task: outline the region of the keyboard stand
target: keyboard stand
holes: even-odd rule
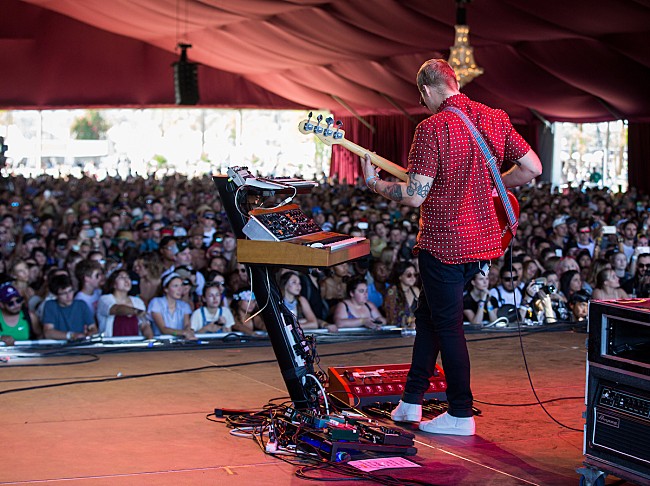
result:
[[[243,229],[247,221],[235,206],[236,185],[226,174],[213,177],[233,232],[238,240],[238,255],[239,261],[248,263],[251,273],[252,289],[261,308],[267,331],[283,378],[295,409],[320,411],[319,395],[320,389],[314,378],[317,374],[314,369],[315,342],[305,336],[295,317],[283,303],[280,290],[276,282],[277,265],[289,266],[290,257],[278,256],[293,253],[302,255],[304,259],[298,259],[295,265],[310,267],[334,265],[339,257],[343,261],[358,256],[351,250],[356,245],[334,252],[334,259],[329,256],[333,253],[325,249],[317,249],[296,244],[266,241],[252,241],[244,239]],[[366,255],[369,250],[369,243],[366,247]],[[319,255],[315,260],[311,255]],[[322,262],[317,258],[325,258]]]

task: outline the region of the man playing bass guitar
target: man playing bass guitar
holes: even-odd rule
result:
[[[424,63],[416,76],[422,103],[434,114],[417,125],[408,160],[408,180],[404,182],[390,182],[379,179],[368,153],[362,160],[364,175],[370,189],[387,198],[409,206],[421,208],[421,221],[416,248],[424,291],[416,313],[416,332],[411,365],[402,399],[391,415],[394,421],[420,422],[420,430],[434,434],[475,435],[475,426],[472,410],[473,400],[470,384],[470,363],[463,327],[463,291],[466,284],[486,262],[502,255],[501,231],[492,199],[493,181],[484,156],[472,133],[459,114],[451,109],[459,110],[477,127],[499,167],[505,159],[514,161],[515,166],[501,177],[506,188],[525,184],[541,174],[541,164],[538,157],[516,131],[505,113],[473,101],[460,92],[454,71],[445,60],[433,59]],[[448,412],[430,421],[421,421],[423,397],[435,368],[439,352],[447,381]]]

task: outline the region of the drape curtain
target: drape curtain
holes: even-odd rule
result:
[[[628,179],[630,187],[635,187],[646,194],[650,193],[650,123],[630,123],[628,127]]]
[[[353,117],[346,117],[336,118],[342,121],[346,139],[395,163],[404,167],[407,163],[408,154],[416,125],[428,115],[423,114],[412,117],[415,123],[404,116],[368,116],[363,118],[375,128],[374,133],[357,119]],[[330,177],[336,177],[341,182],[354,183],[357,177],[362,175],[359,157],[338,145],[333,145],[330,172]],[[515,128],[531,146],[536,151],[538,142],[537,124],[528,125],[516,125]],[[504,166],[504,170],[508,168]]]
[[[404,116],[368,116],[363,118],[375,128],[374,133],[357,119],[353,117],[339,117],[343,124],[346,139],[401,166],[406,166],[408,154],[416,125],[426,116],[421,115],[414,118],[415,123]],[[330,176],[336,176],[340,182],[346,181],[351,184],[362,174],[360,165],[359,157],[340,146],[335,144],[332,151],[332,158],[330,170]]]

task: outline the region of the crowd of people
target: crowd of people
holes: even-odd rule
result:
[[[247,266],[236,261],[236,241],[211,177],[189,179],[176,175],[161,180],[137,178],[96,181],[91,179],[9,178],[0,192],[0,337],[4,343],[37,338],[75,340],[101,332],[106,337],[140,335],[148,339],[165,333],[192,340],[199,333],[256,332],[266,328],[253,294]],[[585,320],[589,300],[650,296],[649,199],[633,190],[618,195],[602,189],[580,187],[559,191],[543,184],[523,188],[516,193],[521,207],[518,233],[504,256],[492,262],[488,272],[474,276],[464,295],[465,321],[479,328],[501,319],[531,325]],[[388,201],[368,189],[361,179],[357,184],[343,184],[323,178],[312,192],[295,198],[303,209],[321,228],[370,239],[371,254],[366,258],[325,269],[310,268],[302,273],[282,268],[277,276],[284,303],[304,329],[324,328],[331,333],[346,327],[382,328],[385,324],[411,328],[420,296],[418,260],[412,256],[419,225],[419,210]]]

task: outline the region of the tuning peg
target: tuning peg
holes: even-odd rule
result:
[[[321,121],[322,123],[323,118],[322,114],[319,114],[317,117],[318,124],[315,128],[314,126],[314,133],[322,133],[323,131],[323,127],[320,126]]]
[[[314,126],[312,122],[310,121],[313,115],[314,114],[310,111],[308,114],[308,118],[305,123],[303,128],[304,128],[305,131],[309,131],[313,130]]]
[[[343,133],[340,132],[341,129],[343,125],[343,123],[341,120],[337,120],[336,123],[337,128],[333,135],[333,138],[336,139],[342,139],[343,137]]]
[[[335,120],[331,117],[329,117],[325,120],[328,126],[325,128],[324,135],[327,136],[332,136],[333,132],[334,131],[330,128],[334,121]]]

